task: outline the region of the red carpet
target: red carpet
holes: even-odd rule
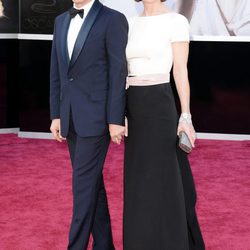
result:
[[[71,169],[66,144],[60,144],[50,140],[22,139],[10,134],[8,135],[0,135],[0,250],[61,250],[66,249],[67,241],[67,236],[71,213]],[[201,140],[197,142],[197,147],[190,157],[199,199],[197,208],[201,226],[208,250],[250,250],[250,142],[215,141]],[[122,250],[122,176],[123,146],[111,145],[105,167],[105,181],[108,193],[114,239],[117,250]]]

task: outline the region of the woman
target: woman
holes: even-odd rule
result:
[[[126,51],[129,71],[127,97],[127,111],[128,125],[125,142],[124,197],[124,250],[180,250],[195,249],[200,250],[204,249],[204,245],[197,220],[195,209],[196,195],[192,176],[187,157],[177,146],[177,135],[181,131],[185,131],[194,147],[195,137],[195,132],[192,124],[189,106],[189,98],[190,94],[187,70],[187,65],[189,41],[189,24],[184,16],[170,11],[164,4],[164,0],[142,0],[145,9],[141,15],[130,20],[129,40]],[[172,65],[175,82],[180,100],[182,113],[178,123],[178,118],[173,95],[169,80],[169,75]]]

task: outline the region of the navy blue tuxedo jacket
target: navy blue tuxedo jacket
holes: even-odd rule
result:
[[[107,133],[108,124],[124,125],[125,95],[125,85],[127,73],[127,69],[125,51],[127,42],[128,30],[128,26],[127,21],[124,15],[103,5],[97,0],[96,0],[93,5],[86,18],[77,38],[71,59],[69,59],[67,43],[67,34],[70,22],[70,14],[66,12],[57,17],[55,21],[51,58],[50,89],[50,103],[51,119],[61,118],[61,132],[62,136],[66,137],[69,129],[70,109],[76,133],[81,137],[94,136],[98,136]]]

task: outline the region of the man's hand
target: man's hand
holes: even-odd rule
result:
[[[52,132],[54,139],[55,139],[59,142],[62,142],[63,137],[61,135],[60,120],[61,119],[53,119],[50,127],[50,131]]]
[[[120,144],[123,136],[124,136],[125,132],[125,127],[123,126],[113,124],[109,124],[109,130],[111,138],[112,141],[117,144]]]

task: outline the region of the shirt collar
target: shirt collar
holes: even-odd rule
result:
[[[94,3],[95,0],[93,0],[91,1],[85,5],[80,8],[80,9],[84,9],[84,16],[86,17],[88,14],[91,8]],[[79,8],[76,8],[75,4],[74,3],[74,8],[75,8],[77,9]]]

